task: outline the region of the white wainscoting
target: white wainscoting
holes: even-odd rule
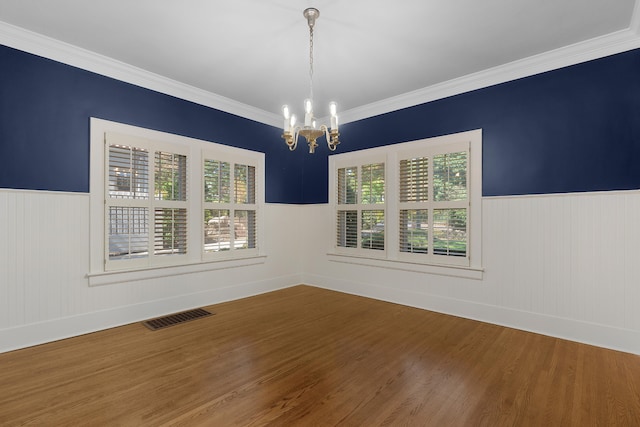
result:
[[[103,329],[190,308],[244,297],[302,283],[456,315],[640,354],[640,191],[491,198],[483,199],[483,276],[481,280],[329,261],[333,242],[333,215],[327,205],[265,205],[267,260],[262,264],[239,268],[191,273],[180,277],[167,277],[90,287],[86,277],[89,267],[89,195],[36,191],[0,190],[0,352]]]
[[[6,351],[86,333],[187,309],[245,297],[301,283],[303,253],[300,239],[299,206],[269,204],[265,205],[265,247],[267,255],[264,263],[245,267],[192,273],[178,277],[163,277],[90,287],[86,276],[89,271],[89,195],[85,194],[0,189],[0,352]]]
[[[533,196],[483,198],[483,278],[479,280],[330,261],[336,257],[327,255],[333,244],[333,214],[328,205],[313,205],[305,207],[304,215],[313,227],[304,228],[304,241],[317,242],[309,248],[304,267],[304,282],[312,285],[479,320],[634,353],[640,353],[640,191]]]

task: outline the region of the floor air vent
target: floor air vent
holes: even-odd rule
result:
[[[145,326],[154,331],[178,324],[205,317],[212,315],[213,313],[199,308],[158,318],[142,322]]]

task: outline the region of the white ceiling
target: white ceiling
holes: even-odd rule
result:
[[[312,5],[321,11],[315,30],[315,63],[314,88],[316,116],[327,115],[326,106],[331,99],[337,101],[340,111],[355,111],[377,103],[547,52],[626,31],[634,25],[635,0],[347,0],[16,0],[0,0],[0,21],[122,62],[210,93],[225,97],[275,116],[286,102],[301,113],[303,99],[308,95],[308,26],[301,12]]]

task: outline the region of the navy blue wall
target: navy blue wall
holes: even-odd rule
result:
[[[640,187],[640,52],[632,51],[347,124],[341,127],[341,144],[336,153],[391,144],[479,128],[483,128],[483,192],[484,196],[631,189]],[[11,188],[87,192],[89,184],[89,120],[91,116],[264,152],[266,156],[266,201],[274,203],[322,203],[327,201],[327,147],[321,145],[313,156],[308,154],[302,141],[296,152],[290,152],[280,137],[279,129],[12,49],[0,45],[0,187]]]
[[[340,152],[362,149],[482,128],[483,132],[483,196],[640,189],[640,49],[423,104],[341,126]],[[326,160],[318,155],[305,164],[304,175],[322,178],[326,172]],[[327,201],[327,188],[323,184],[306,187],[305,203]]]
[[[282,131],[273,127],[69,66],[0,45],[0,147],[0,187],[7,188],[81,192],[89,192],[89,117],[95,117],[253,150],[266,153],[266,197],[268,201],[286,203],[300,200],[303,193],[302,164],[291,157],[301,157],[301,153],[290,153],[280,136]]]

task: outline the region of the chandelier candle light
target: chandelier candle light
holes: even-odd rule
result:
[[[296,125],[296,116],[291,114],[288,105],[284,105],[282,108],[284,119],[284,132],[282,136],[291,151],[296,149],[299,135],[301,135],[307,140],[309,147],[309,152],[314,153],[317,146],[316,140],[324,134],[330,151],[334,151],[339,143],[339,139],[337,110],[337,106],[335,102],[329,103],[330,115],[330,129],[324,124],[317,128],[315,118],[313,112],[313,31],[316,21],[319,17],[319,10],[315,8],[306,8],[303,13],[308,22],[310,38],[310,66],[309,70],[310,84],[310,97],[304,101],[305,116],[304,125]]]

